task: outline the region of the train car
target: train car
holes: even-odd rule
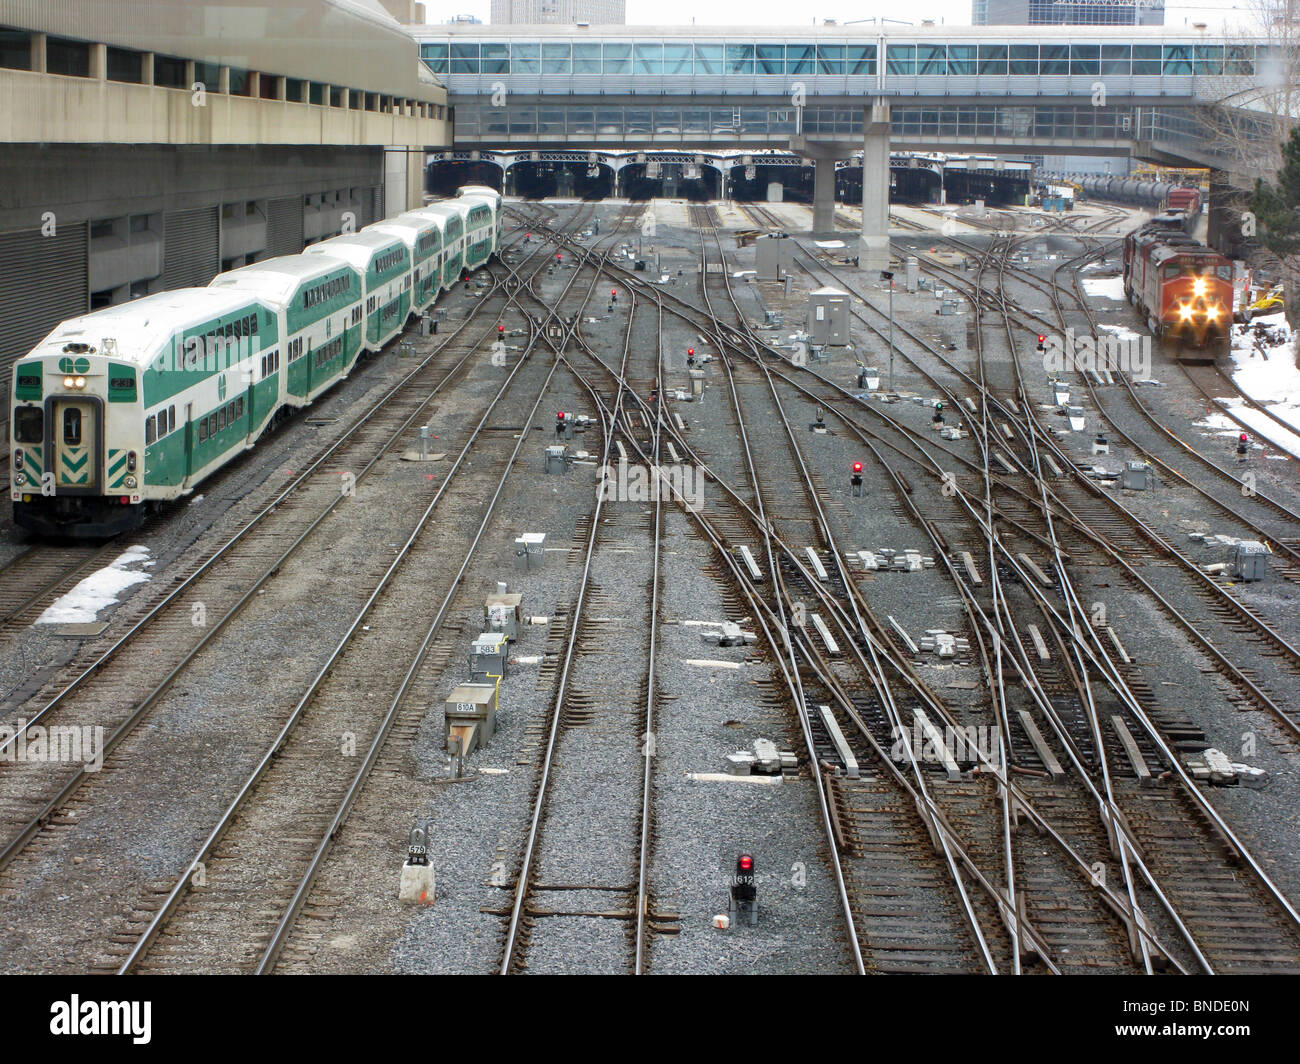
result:
[[[423,207],[413,213],[431,220],[441,229],[443,250],[441,271],[438,284],[439,291],[451,289],[461,278],[464,265],[465,206],[453,206],[453,201],[444,201]]]
[[[11,409],[10,483],[15,525],[43,535],[104,538],[138,527],[147,508],[190,494],[196,485],[255,444],[285,412],[308,404],[348,375],[362,353],[377,351],[402,331],[408,317],[498,251],[499,199],[468,188],[465,195],[312,246],[299,255],[274,258],[216,276],[209,286],[157,294],[64,321],[14,367]]]
[[[1173,186],[1167,193],[1164,204],[1166,210],[1175,211],[1182,211],[1191,216],[1199,215],[1201,206],[1201,198],[1199,189],[1188,186]]]
[[[1125,237],[1123,263],[1125,292],[1131,304],[1143,314],[1154,337],[1172,339],[1178,346],[1177,358],[1191,358],[1190,348],[1200,353],[1200,357],[1216,357],[1226,352],[1229,343],[1233,303],[1232,264],[1228,259],[1179,231],[1148,224]]]
[[[465,268],[471,270],[481,267],[498,250],[498,222],[500,211],[496,204],[496,194],[486,196],[462,194],[454,203],[466,205],[465,222]]]
[[[219,275],[209,285],[210,289],[244,291],[275,310],[281,335],[284,339],[282,360],[284,371],[279,377],[276,414],[307,405],[318,395],[348,375],[362,350],[363,328],[359,320],[363,297],[362,276],[347,262],[320,254],[276,257]]]
[[[404,241],[399,236],[373,231],[363,231],[330,238],[304,249],[303,256],[324,256],[349,265],[361,275],[364,309],[360,302],[352,308],[351,325],[365,324],[360,343],[366,352],[377,353],[404,328],[411,309],[409,284],[411,272],[411,255]]]
[[[197,483],[252,445],[277,407],[281,350],[278,317],[269,305],[245,292],[189,288],[151,296],[65,321],[15,366],[12,420],[11,484],[15,523],[22,528],[50,535],[107,536],[137,528],[148,505],[187,495]]]
[[[361,231],[380,233],[400,238],[406,245],[412,259],[411,289],[411,312],[419,314],[434,302],[440,290],[442,242],[442,227],[432,218],[419,212],[408,212],[396,217],[372,224]]]
[[[503,205],[503,195],[492,188],[487,186],[464,186],[458,191],[458,196],[477,196],[486,198],[492,204],[496,225],[496,231],[494,249],[499,249],[501,233]]]

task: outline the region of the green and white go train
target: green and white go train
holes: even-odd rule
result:
[[[148,508],[189,494],[206,478],[255,445],[265,430],[282,415],[307,405],[350,373],[360,356],[380,350],[445,291],[499,251],[502,196],[490,188],[466,186],[459,195],[308,247],[302,254],[270,259],[219,275],[206,287],[160,293],[65,321],[14,367],[11,417],[11,494],[17,526],[47,535],[105,538],[139,526]]]

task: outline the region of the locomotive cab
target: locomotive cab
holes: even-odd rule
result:
[[[135,396],[135,378],[119,378],[123,371],[82,344],[67,344],[64,356],[23,362],[16,367],[11,447],[11,491],[15,524],[30,531],[59,536],[109,536],[138,527],[144,514],[137,479],[138,452],[135,448],[116,447],[111,451],[112,469],[107,466],[106,401],[118,398],[113,389]]]

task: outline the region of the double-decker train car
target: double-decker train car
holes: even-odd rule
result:
[[[1233,266],[1228,259],[1175,228],[1157,219],[1125,237],[1123,266],[1124,288],[1130,303],[1144,315],[1153,336],[1170,339],[1177,344],[1176,358],[1184,359],[1216,357],[1227,352],[1230,339],[1233,299]]]
[[[104,538],[138,527],[148,509],[191,493],[198,484],[251,447],[282,415],[307,405],[348,375],[362,355],[380,350],[443,292],[499,251],[500,196],[492,190],[465,189],[465,194],[313,245],[299,255],[277,257],[218,275],[208,286],[157,294],[64,321],[14,367],[11,412],[11,497],[17,526],[46,535]]]

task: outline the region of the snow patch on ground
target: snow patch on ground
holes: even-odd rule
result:
[[[1112,333],[1120,339],[1125,341],[1139,339],[1145,334],[1141,334],[1137,333],[1123,325],[1099,324],[1099,328],[1104,331]]]
[[[136,585],[150,580],[149,573],[129,570],[130,566],[140,564],[151,565],[148,547],[132,546],[106,567],[85,578],[70,591],[53,602],[36,620],[35,624],[65,624],[94,622],[101,611],[117,602],[124,591]]]
[[[1086,278],[1081,281],[1082,286],[1087,295],[1121,301],[1126,300],[1123,277],[1109,277],[1107,278]]]
[[[1295,365],[1291,330],[1281,312],[1255,320],[1266,325],[1269,335],[1265,340],[1257,337],[1253,326],[1243,333],[1234,327],[1232,340],[1233,380],[1243,392],[1267,407],[1277,417],[1296,427],[1297,433],[1287,432],[1261,413],[1237,399],[1219,399],[1220,403],[1265,437],[1300,458],[1300,372]]]

